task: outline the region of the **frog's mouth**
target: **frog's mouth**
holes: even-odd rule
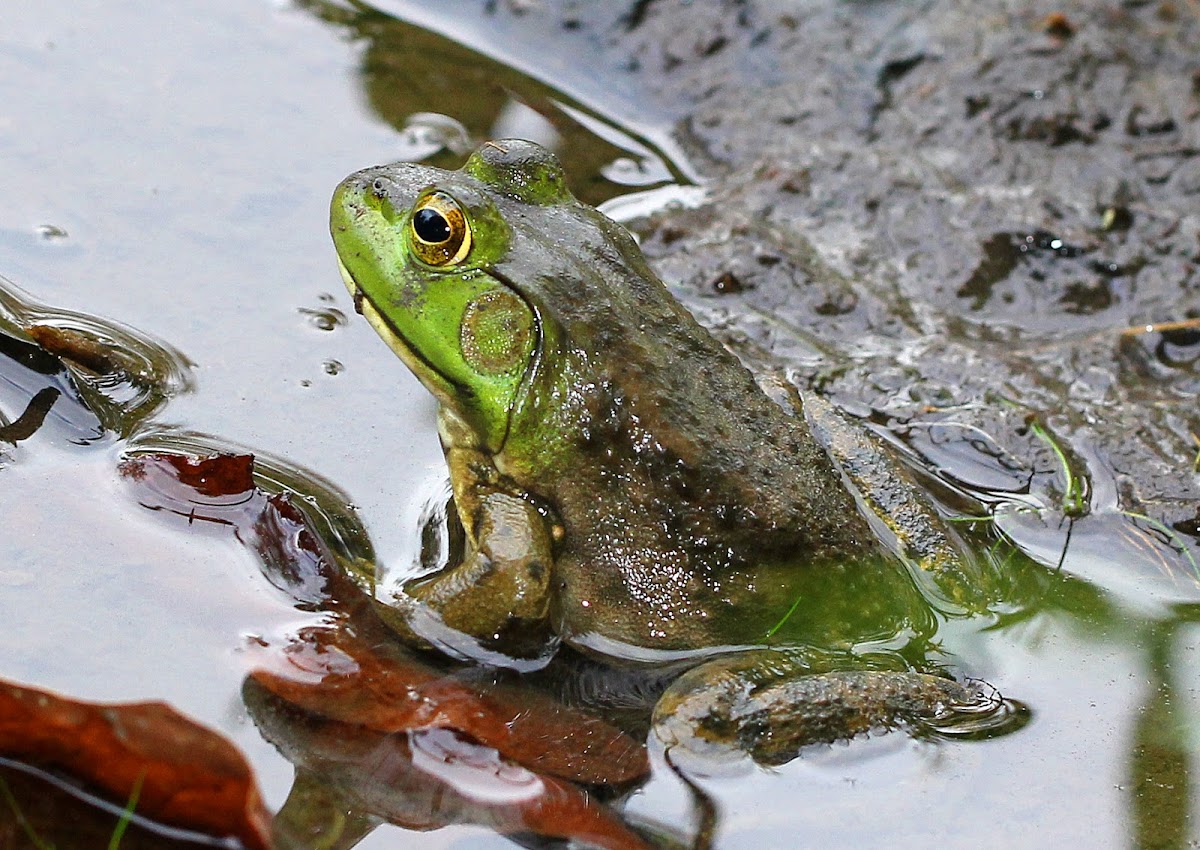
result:
[[[400,332],[376,306],[357,283],[339,256],[338,267],[344,283],[352,298],[355,311],[364,317],[385,343],[440,401],[448,401],[454,398],[454,386],[435,369],[433,365],[408,343]]]
[[[359,315],[364,315],[363,306],[366,297],[363,291],[359,286],[342,260],[339,255],[337,259],[339,271],[344,284],[351,295],[355,310]],[[372,306],[373,312],[378,313],[373,304]]]

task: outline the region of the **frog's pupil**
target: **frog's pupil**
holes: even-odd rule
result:
[[[414,230],[418,237],[427,243],[438,244],[450,239],[451,233],[450,225],[442,214],[431,208],[425,208],[417,212],[414,217],[413,224]]]

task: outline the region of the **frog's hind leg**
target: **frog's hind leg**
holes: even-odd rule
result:
[[[677,748],[705,760],[743,752],[762,765],[777,765],[792,760],[806,745],[846,740],[872,732],[902,728],[915,735],[934,734],[988,736],[1023,726],[1027,715],[1023,706],[1001,698],[992,686],[976,681],[961,682],[928,673],[888,670],[836,670],[817,672],[801,654],[763,649],[712,660],[690,670],[672,684],[656,705],[653,722],[655,734],[669,751]]]

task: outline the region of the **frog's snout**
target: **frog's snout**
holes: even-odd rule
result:
[[[360,173],[351,176],[339,183],[334,192],[331,201],[330,215],[331,229],[335,231],[344,230],[365,213],[367,192],[371,182],[362,177]]]

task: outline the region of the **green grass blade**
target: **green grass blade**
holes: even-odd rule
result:
[[[54,846],[40,837],[25,817],[21,810],[18,802],[4,779],[0,776],[0,796],[3,796],[8,806],[17,820],[19,825],[34,846],[40,850],[55,850]]]
[[[1051,434],[1037,420],[1031,420],[1029,424],[1033,433],[1050,447],[1059,462],[1064,478],[1064,490],[1062,508],[1065,515],[1072,516],[1079,516],[1083,514],[1085,509],[1083,488],[1082,482],[1075,478],[1065,452]]]
[[[138,778],[133,787],[121,817],[115,827],[108,844],[108,850],[119,850],[120,843],[132,819],[140,794],[145,777],[144,771]]]
[[[788,610],[778,622],[765,633],[765,638],[772,638],[794,613],[800,604],[802,597],[798,596]]]

